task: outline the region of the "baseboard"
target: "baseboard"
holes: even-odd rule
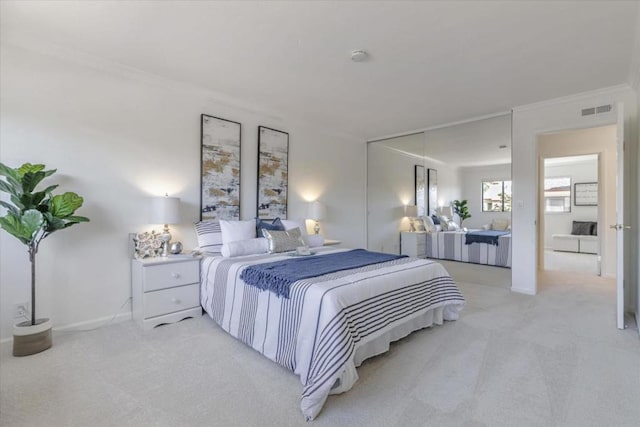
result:
[[[526,288],[522,288],[514,287],[512,285],[511,290],[513,292],[529,295],[533,295],[532,296],[536,295],[536,292],[531,290],[531,289]]]
[[[113,316],[113,315],[87,320],[66,325],[52,328],[54,332],[58,331],[63,332],[75,332],[73,331],[81,332],[89,329],[100,328],[100,327],[110,325],[127,321],[132,319],[132,313],[129,311]],[[13,336],[0,339],[0,344],[4,344],[13,340]]]

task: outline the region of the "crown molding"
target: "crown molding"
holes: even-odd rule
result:
[[[413,130],[369,139],[367,141],[368,143],[381,141],[394,138],[416,134],[463,124],[509,115],[511,114],[511,111],[502,111],[504,112],[499,112],[470,118],[458,121],[451,122]]]
[[[627,93],[632,89],[630,85],[626,83],[622,84],[616,85],[579,93],[551,99],[538,102],[515,107],[513,108],[513,112],[522,112],[545,108],[556,105],[579,101],[592,98],[598,96],[614,95],[623,93]]]
[[[194,84],[187,82],[162,76],[91,54],[48,42],[23,38],[19,40],[4,36],[0,43],[0,48],[18,49],[34,53],[95,70],[142,84],[161,88],[190,96],[198,97],[204,101],[247,113],[255,116],[266,125],[295,126],[309,127],[330,136],[334,136],[353,140],[360,143],[365,141],[365,137],[339,129],[331,129],[321,123],[311,121],[295,114],[276,110],[267,106],[247,101]]]

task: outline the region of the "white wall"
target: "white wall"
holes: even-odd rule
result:
[[[165,191],[182,199],[182,223],[172,228],[174,240],[181,240],[187,249],[196,245],[192,223],[199,219],[200,114],[204,113],[242,122],[241,212],[244,219],[255,217],[256,188],[257,126],[263,125],[290,132],[289,183],[289,218],[303,217],[306,211],[306,201],[318,198],[328,206],[328,218],[321,223],[323,234],[354,247],[363,247],[366,241],[365,216],[366,147],[364,140],[333,134],[331,130],[293,122],[273,114],[255,111],[238,103],[223,102],[207,91],[103,62],[54,58],[12,47],[3,46],[0,52],[1,80],[0,160],[14,167],[24,162],[43,163],[59,170],[54,180],[62,185],[60,190],[72,190],[85,197],[85,206],[78,212],[92,221],[55,234],[43,243],[38,259],[38,316],[51,317],[57,327],[111,317],[130,295],[130,287],[127,233],[148,230],[148,197],[162,195]],[[3,231],[0,235],[0,338],[11,336],[12,304],[29,300],[28,260],[23,245]]]
[[[464,221],[464,226],[468,228],[481,228],[483,225],[491,223],[493,219],[511,219],[511,212],[482,212],[482,182],[490,180],[511,180],[511,164],[503,164],[499,165],[473,167],[465,167],[460,169],[462,193],[462,199],[467,199],[470,213],[472,217]]]
[[[581,117],[580,110],[587,107],[620,102],[624,103],[626,152],[625,161],[625,203],[627,207],[625,211],[625,222],[636,229],[638,223],[636,211],[631,206],[637,206],[638,201],[637,172],[637,150],[636,125],[637,101],[636,94],[627,86],[609,88],[527,106],[514,108],[513,121],[513,165],[512,172],[514,209],[512,213],[513,231],[512,246],[513,256],[512,277],[512,290],[533,295],[537,292],[538,243],[536,238],[538,225],[536,223],[538,204],[537,196],[538,166],[537,137],[540,133],[600,126],[615,123],[616,117],[615,109],[612,113],[593,116]],[[626,302],[636,301],[635,292],[637,281],[636,253],[637,247],[637,235],[629,232],[626,242],[626,263],[628,267],[625,273],[629,284],[625,298]]]
[[[561,177],[567,177],[571,178],[571,211],[562,213],[545,213],[544,218],[544,248],[552,248],[552,234],[571,234],[573,221],[598,221],[598,206],[576,206],[574,203],[574,193],[575,183],[594,182],[598,182],[598,159],[594,159],[579,163],[574,163],[563,165],[553,165],[545,166],[544,178]],[[615,155],[615,128],[613,128],[612,138],[609,142],[613,145]],[[611,194],[615,194],[615,183],[609,179],[608,186],[613,185],[613,191]],[[606,194],[610,194],[610,189],[605,191]],[[542,137],[540,143],[543,144]]]
[[[460,185],[459,170],[428,159],[406,154],[388,147],[391,141],[387,140],[385,144],[374,142],[368,144],[368,185],[367,192],[368,214],[368,249],[391,253],[399,253],[399,232],[409,230],[409,220],[403,217],[403,205],[415,203],[415,165],[423,165],[427,169],[436,169],[438,181],[438,198],[446,205],[450,204],[452,200],[460,198]],[[408,138],[425,138],[421,133],[407,137],[396,138],[400,144]]]

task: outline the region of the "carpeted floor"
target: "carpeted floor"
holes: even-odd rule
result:
[[[129,321],[87,333],[56,333],[54,347],[44,353],[24,358],[10,357],[10,345],[3,345],[0,355],[0,426],[389,426],[637,426],[640,419],[640,341],[634,324],[622,332],[615,328],[613,284],[600,278],[545,274],[546,283],[537,297],[516,294],[501,286],[459,283],[468,303],[459,321],[420,331],[393,345],[389,353],[369,360],[359,368],[360,380],[345,394],[330,397],[318,418],[311,423],[304,422],[297,403],[302,387],[297,377],[225,334],[207,317],[169,325],[144,333]]]

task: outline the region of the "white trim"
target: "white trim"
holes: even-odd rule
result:
[[[466,119],[432,126],[398,133],[374,138],[366,140],[368,143],[372,142],[376,142],[388,139],[411,135],[439,129],[483,120],[493,118],[509,115],[513,112],[510,110],[480,116],[476,116],[471,118]]]
[[[99,328],[105,326],[132,320],[132,311],[126,311],[115,316],[111,315],[70,324],[53,328],[54,332],[60,331],[63,332],[81,332],[87,329]],[[75,330],[81,327],[82,329]]]
[[[603,95],[610,95],[612,96],[619,93],[627,92],[631,87],[628,83],[616,85],[579,93],[551,99],[538,102],[515,107],[513,108],[513,112],[520,112],[534,110],[568,103]],[[610,102],[615,103],[617,99],[614,99]]]

